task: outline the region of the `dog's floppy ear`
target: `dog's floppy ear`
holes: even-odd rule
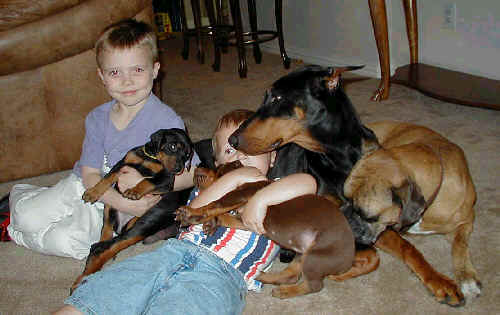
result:
[[[408,228],[415,223],[421,218],[423,213],[426,208],[426,203],[424,198],[419,187],[415,182],[411,180],[407,180],[401,187],[397,188],[391,188],[393,198],[393,202],[400,204],[401,208],[400,220],[393,228],[398,231]]]
[[[155,154],[159,152],[161,147],[161,141],[162,143],[164,132],[165,134],[165,129],[161,129],[153,133],[150,137],[150,141],[148,144],[147,149],[150,154]]]
[[[359,65],[361,66],[357,66],[335,67],[329,67],[328,69],[329,75],[326,80],[325,84],[328,91],[332,92],[336,90],[340,85],[340,81],[341,75],[343,72],[356,70],[360,69],[364,67],[364,65]]]

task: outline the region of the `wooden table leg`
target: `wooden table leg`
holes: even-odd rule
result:
[[[388,37],[387,18],[385,0],[368,0],[374,33],[378,50],[381,73],[381,81],[378,88],[374,93],[371,99],[374,101],[380,101],[388,98],[389,94],[390,76],[390,57]]]

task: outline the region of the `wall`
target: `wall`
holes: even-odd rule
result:
[[[365,64],[367,67],[357,72],[366,75],[380,77],[378,57],[367,0],[354,0],[350,1],[334,0],[323,1],[317,0],[297,1],[283,0],[283,18],[286,50],[290,57],[302,59],[306,62],[327,65]],[[420,62],[500,80],[500,1],[496,0],[471,1],[467,0],[439,0],[437,1],[418,1],[419,41]],[[399,66],[408,63],[409,54],[403,8],[400,0],[386,0],[391,58],[391,73]],[[266,0],[257,0],[260,27],[266,29],[274,29],[274,1]],[[444,17],[444,7],[446,3],[456,3],[456,30],[443,29]],[[263,44],[266,49],[275,52],[279,52],[277,40]],[[242,7],[246,1],[241,1]]]

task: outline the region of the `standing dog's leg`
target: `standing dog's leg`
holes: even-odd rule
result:
[[[389,229],[381,233],[375,244],[375,246],[400,259],[419,277],[424,284],[432,293],[439,302],[448,304],[454,306],[460,306],[464,304],[465,300],[463,295],[454,281],[439,273],[428,263],[420,252],[410,243],[406,240],[398,233]]]
[[[462,292],[466,297],[470,298],[479,296],[481,291],[481,283],[478,278],[476,271],[471,261],[470,256],[468,243],[470,235],[473,229],[473,219],[471,222],[460,225],[454,232],[447,235],[452,247],[452,252],[454,272],[456,279],[460,286]],[[470,214],[474,214],[473,210]]]

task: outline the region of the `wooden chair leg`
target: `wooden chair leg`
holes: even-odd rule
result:
[[[259,45],[258,41],[259,37],[258,38],[257,16],[256,5],[255,0],[247,0],[248,6],[249,19],[251,28],[251,34],[253,42],[253,50],[254,58],[257,64],[260,64],[262,60],[262,54]]]
[[[235,30],[236,44],[238,51],[239,61],[239,65],[238,67],[240,78],[247,78],[247,66],[245,50],[244,46],[243,29],[242,24],[241,11],[240,7],[239,0],[230,0],[231,11]]]
[[[201,9],[199,0],[191,0],[192,9],[194,18],[195,30],[196,34],[197,46],[198,51],[197,56],[200,63],[200,64],[204,64],[204,53],[202,41],[202,37],[201,30],[202,26],[201,15]]]
[[[289,69],[290,67],[290,59],[287,55],[284,46],[283,26],[282,23],[282,0],[275,0],[275,13],[276,25],[278,36],[281,58],[282,58],[285,69]]]

